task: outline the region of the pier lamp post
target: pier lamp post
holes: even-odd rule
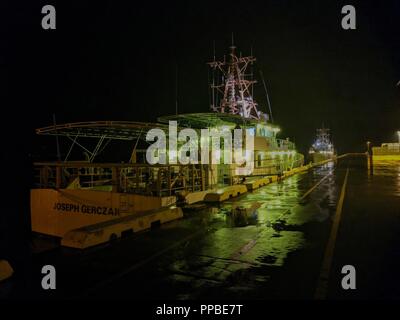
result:
[[[398,137],[399,141],[399,145],[400,143],[400,130],[398,131],[397,132]]]
[[[370,153],[370,146],[371,142],[369,141],[367,141],[367,152]]]

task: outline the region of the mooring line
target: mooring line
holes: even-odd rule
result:
[[[329,277],[331,269],[336,240],[341,218],[343,206],[346,190],[349,172],[349,168],[347,168],[345,178],[343,183],[339,200],[336,210],[334,219],[329,238],[325,251],[321,269],[315,293],[314,298],[320,300],[326,299],[328,288]]]

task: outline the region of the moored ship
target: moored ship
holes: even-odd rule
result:
[[[262,178],[271,181],[291,170],[303,166],[304,156],[296,151],[294,142],[276,137],[280,130],[271,120],[272,115],[262,111],[253,97],[252,88],[256,82],[252,75],[246,74],[246,69],[256,61],[254,57],[237,56],[232,45],[229,60],[209,62],[214,76],[210,86],[212,94],[210,112],[172,115],[161,117],[154,123],[123,121],[98,121],[57,124],[37,129],[37,134],[64,137],[70,144],[65,155],[58,154],[58,161],[36,163],[38,181],[36,187],[31,190],[32,231],[62,238],[64,245],[81,248],[145,229],[154,225],[182,217],[181,209],[174,206],[178,197],[184,196],[186,203],[203,201],[209,192],[214,192],[220,202],[220,188],[229,187],[229,197],[242,194],[246,188],[244,184],[247,178]],[[192,132],[199,133],[206,129],[232,134],[237,128],[254,138],[254,147],[244,164],[224,162],[225,152],[211,150],[221,160],[218,164],[199,161],[186,163],[171,162],[177,155],[177,149],[186,143],[180,140],[174,149],[170,147],[171,123],[176,124],[176,131],[190,128]],[[147,157],[149,148],[148,132],[153,129],[164,132],[169,142],[162,148],[157,150],[158,156],[162,155],[168,162],[155,164],[149,162]],[[105,161],[103,155],[111,143],[120,141],[128,143],[121,151],[126,151],[126,158],[113,162]],[[75,148],[80,148],[86,155],[84,159],[76,158]],[[250,170],[243,170],[250,162]],[[225,140],[221,138],[220,142],[225,146]],[[264,179],[258,184],[265,184]],[[111,219],[117,222],[110,224]],[[232,150],[237,146],[231,145]]]
[[[325,128],[317,129],[317,133],[316,138],[309,151],[310,158],[313,163],[318,163],[326,160],[335,159],[336,155],[333,143],[331,141],[330,136],[329,129]]]

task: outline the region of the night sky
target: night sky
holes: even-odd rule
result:
[[[41,30],[41,6],[50,2],[13,5],[10,9],[4,32],[7,40],[3,49],[2,69],[6,69],[6,89],[10,95],[5,109],[15,111],[12,121],[19,121],[23,110],[26,140],[34,139],[33,128],[51,124],[54,112],[59,123],[72,121],[105,120],[155,121],[157,116],[175,113],[175,69],[178,68],[178,98],[179,112],[207,112],[209,107],[207,62],[212,59],[214,40],[216,44],[217,56],[221,57],[228,52],[232,31],[239,51],[249,55],[251,46],[258,61],[255,69],[263,71],[269,90],[275,121],[282,129],[281,138],[289,137],[295,141],[302,152],[306,151],[312,141],[316,128],[323,124],[330,128],[339,153],[363,150],[366,139],[378,143],[396,139],[395,131],[399,128],[399,89],[395,87],[400,77],[399,31],[400,27],[400,1],[370,1],[352,2],[357,11],[357,30],[342,30],[341,25],[341,7],[351,2],[331,1],[329,6],[320,1],[285,1],[279,0],[237,5],[229,5],[219,2],[198,4],[173,2],[130,4],[110,2],[93,5],[80,3],[52,2],[57,11],[57,30]],[[265,111],[267,106],[260,80],[254,97]]]
[[[28,191],[21,193],[15,192],[22,186],[30,186],[33,174],[31,164],[35,157],[55,154],[55,142],[46,147],[43,138],[35,136],[34,128],[52,124],[52,114],[56,113],[57,123],[95,120],[155,121],[157,116],[175,113],[175,70],[178,69],[178,87],[179,113],[208,112],[209,106],[207,61],[212,60],[214,40],[218,58],[227,53],[233,31],[236,45],[243,54],[249,54],[251,46],[257,59],[256,69],[263,71],[269,90],[275,121],[282,129],[281,138],[289,137],[296,142],[300,151],[306,152],[312,142],[316,128],[322,125],[331,128],[334,142],[339,153],[350,151],[364,151],[367,139],[375,144],[396,139],[395,131],[400,129],[399,89],[395,85],[400,79],[400,1],[289,1],[285,0],[233,3],[188,1],[184,3],[169,1],[122,2],[46,1],[14,1],[1,1],[0,73],[2,109],[2,167],[7,169],[3,178],[7,192],[2,194],[13,199],[5,204],[11,215],[22,204],[28,209]],[[342,30],[341,25],[341,7],[346,4],[353,4],[357,11],[357,30]],[[55,5],[57,12],[57,30],[43,30],[41,26],[41,7],[46,4]],[[260,80],[255,97],[265,111],[266,101]]]

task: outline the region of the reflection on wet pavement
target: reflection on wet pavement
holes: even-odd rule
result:
[[[369,186],[373,188],[374,183],[378,183],[384,180],[386,182],[381,184],[382,186],[379,191],[374,189],[374,191],[386,195],[391,194],[395,196],[400,196],[400,166],[398,161],[374,161],[373,167],[372,174],[369,175]],[[375,181],[378,179],[380,181]]]
[[[304,225],[310,222],[325,222],[333,213],[336,207],[337,191],[335,185],[335,176],[331,175],[306,198],[300,199],[308,190],[324,177],[334,171],[333,164],[318,168],[311,172],[294,176],[280,182],[269,185],[236,199],[225,203],[219,207],[208,208],[197,214],[212,218],[210,225],[215,225],[214,231],[201,239],[190,244],[181,253],[174,257],[168,267],[170,283],[176,285],[180,282],[187,282],[191,284],[185,293],[181,293],[178,298],[188,298],[198,296],[198,289],[204,286],[209,288],[217,286],[230,290],[244,290],[245,286],[253,288],[257,285],[261,286],[270,279],[267,273],[255,272],[255,269],[262,267],[278,268],[283,266],[288,255],[307,246],[307,240],[302,229]],[[232,224],[230,216],[233,209],[239,207],[250,207],[255,203],[260,203],[254,223],[236,226]]]

